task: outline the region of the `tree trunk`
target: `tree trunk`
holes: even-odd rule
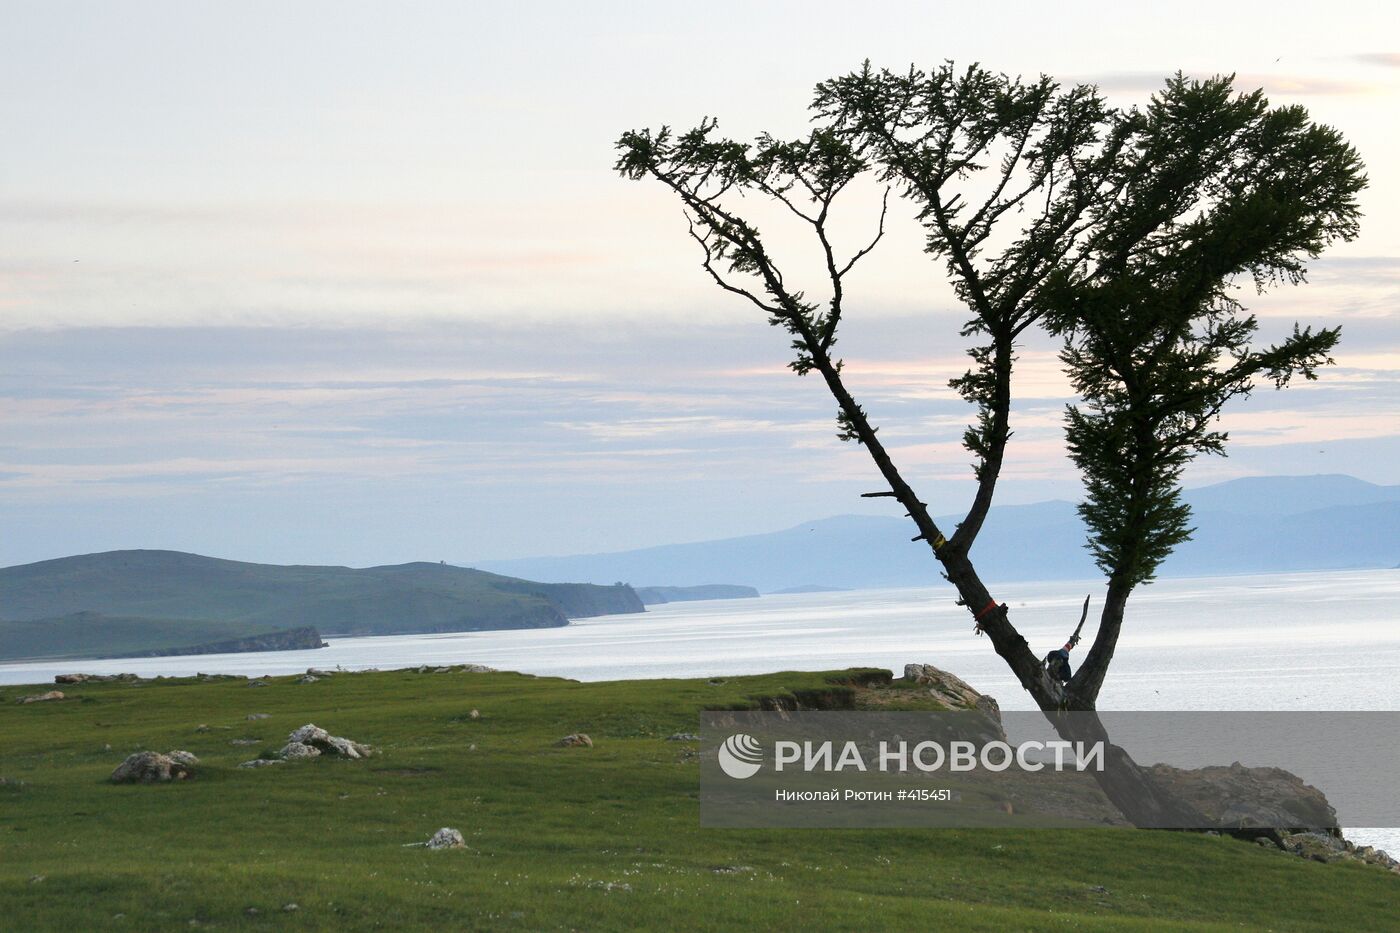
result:
[[[1091,772],[1103,793],[1135,827],[1139,828],[1198,829],[1212,825],[1211,821],[1193,806],[1174,797],[1164,789],[1121,747],[1113,744],[1095,710],[1080,710],[1071,711],[1042,710],[1063,740],[1088,744],[1102,741],[1104,748],[1104,769]]]
[[[1203,814],[1172,797],[1151,779],[1122,748],[1112,744],[1096,712],[1095,702],[1115,646],[1131,586],[1112,578],[1099,630],[1080,677],[1073,679],[1068,690],[1053,680],[1021,634],[1009,620],[1006,606],[996,601],[981,580],[967,554],[970,543],[963,534],[948,542],[910,486],[906,483],[862,411],[844,385],[838,368],[818,343],[807,322],[794,317],[793,328],[801,334],[817,368],[898,501],[905,506],[926,542],[975,620],[978,632],[987,635],[995,648],[1062,737],[1069,741],[1104,742],[1105,768],[1092,773],[1103,792],[1131,823],[1142,828],[1184,828],[1210,825]],[[1060,715],[1073,710],[1074,716]]]
[[[1192,806],[1171,796],[1146,773],[1121,746],[1113,745],[1096,711],[1096,698],[1121,625],[1127,595],[1121,587],[1111,587],[1101,625],[1112,628],[1112,637],[1095,641],[1100,667],[1090,668],[1089,689],[1075,691],[1077,677],[1068,691],[1052,680],[1019,632],[1010,624],[1005,607],[995,602],[965,555],[940,548],[939,557],[960,596],[974,614],[987,609],[977,622],[1063,740],[1104,744],[1104,770],[1091,772],[1103,793],[1135,827],[1144,828],[1202,828],[1211,822]]]

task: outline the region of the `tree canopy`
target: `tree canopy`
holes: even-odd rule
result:
[[[1271,107],[1260,91],[1238,93],[1232,77],[1170,78],[1146,107],[1111,108],[1093,85],[1062,86],[1047,76],[1029,82],[975,66],[894,72],[865,67],[817,86],[811,109],[815,127],[802,139],[786,141],[764,134],[750,144],[723,137],[710,117],[689,131],[641,129],[622,134],[616,167],[626,178],[658,180],[681,200],[706,273],[721,287],[752,303],[790,335],[797,374],[819,373],[838,404],[838,435],[865,445],[889,488],[870,495],[891,496],[903,505],[977,623],[1043,709],[1093,709],[1117,641],[1127,598],[1191,532],[1189,510],[1180,497],[1181,471],[1200,453],[1224,453],[1227,438],[1217,420],[1226,404],[1266,381],[1283,388],[1293,377],[1314,378],[1339,338],[1339,329],[1299,327],[1277,344],[1256,346],[1258,323],[1242,303],[1240,285],[1263,288],[1304,282],[1307,262],[1332,243],[1356,237],[1364,175],[1360,158],[1336,130],[1313,122],[1300,106]],[[883,238],[891,191],[912,202],[928,254],[943,265],[968,316],[961,331],[972,365],[951,383],[977,410],[964,436],[978,484],[974,502],[951,536],[938,527],[877,436],[878,428],[847,388],[834,347],[848,304],[847,275]],[[1084,479],[1088,544],[1108,581],[1098,630],[1086,661],[1068,684],[1054,682],[978,576],[969,554],[992,502],[1010,436],[1016,352],[1033,326],[1061,341],[1061,360],[1079,399],[1065,410],[1066,444]],[[742,196],[772,199],[809,229],[824,262],[826,302],[788,277],[743,204]],[[832,205],[864,175],[887,186],[868,244],[843,255],[832,246]]]

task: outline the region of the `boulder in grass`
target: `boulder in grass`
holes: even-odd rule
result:
[[[288,742],[298,742],[307,744],[322,743],[330,738],[330,734],[325,730],[313,724],[309,723],[289,733]]]
[[[166,754],[174,763],[187,769],[192,769],[198,765],[199,761],[197,757],[191,752],[184,750],[172,750]]]
[[[332,735],[325,730],[313,724],[308,723],[288,735],[288,748],[294,745],[309,746],[322,755],[352,759],[368,758],[375,750],[370,746],[342,737]],[[295,757],[310,757],[302,754]]]
[[[433,850],[465,848],[465,841],[463,835],[456,829],[444,827],[438,830],[428,841],[426,847]]]
[[[345,738],[331,735],[326,741],[330,753],[349,759],[357,759],[368,757],[371,753],[369,747]]]
[[[238,767],[245,769],[252,769],[275,765],[280,765],[285,762],[280,759],[269,759],[260,758],[247,761],[239,764]]]
[[[587,734],[579,733],[575,733],[562,737],[553,744],[557,747],[584,747],[593,748],[593,743],[591,739]]]
[[[17,701],[20,704],[30,704],[34,703],[65,699],[65,694],[61,691],[54,690],[45,693],[19,697]]]
[[[322,753],[317,747],[305,743],[293,741],[286,744],[277,754],[279,759],[292,760],[319,757]]]
[[[186,779],[193,776],[198,759],[188,751],[178,750],[167,754],[145,751],[135,753],[129,756],[111,773],[110,780],[114,783],[159,783]]]

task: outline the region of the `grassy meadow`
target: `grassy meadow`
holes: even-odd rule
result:
[[[1376,930],[1400,928],[1400,877],[1368,865],[1314,863],[1229,838],[1128,830],[708,830],[698,827],[698,767],[693,743],[665,741],[671,733],[696,731],[701,708],[742,707],[760,697],[833,689],[826,674],[790,673],[725,679],[584,683],[506,673],[341,673],[308,685],[280,676],[257,688],[242,680],[169,680],[65,686],[66,700],[18,706],[16,697],[53,687],[0,687],[0,929],[21,931],[207,928],[234,930],[510,929],[1005,930]],[[320,759],[255,769],[235,765],[282,745],[288,732],[308,721],[381,750],[368,761]],[[128,752],[178,748],[198,754],[203,766],[196,780],[155,786],[113,786],[105,779]],[[415,845],[446,825],[463,831],[467,849],[432,851]],[[579,730],[593,737],[594,748],[556,748],[554,740]]]

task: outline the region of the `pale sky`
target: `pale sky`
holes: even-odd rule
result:
[[[1362,236],[1317,262],[1309,285],[1250,300],[1271,335],[1299,321],[1345,325],[1336,365],[1307,387],[1260,394],[1228,415],[1233,455],[1193,467],[1192,485],[1249,474],[1339,472],[1400,484],[1400,19],[1383,3],[841,4],[81,3],[0,1],[0,124],[7,129],[0,198],[0,565],[122,547],[166,547],[250,560],[361,565],[423,559],[456,561],[605,550],[764,531],[842,512],[879,510],[856,494],[878,486],[862,450],[835,441],[832,404],[819,383],[789,374],[785,338],[703,277],[676,204],[657,186],[623,182],[611,172],[613,142],[623,129],[717,116],[731,135],[802,133],[812,84],[871,61],[894,68],[974,61],[1008,72],[1097,82],[1113,103],[1138,103],[1170,72],[1229,73],[1340,128],[1368,163]],[[885,244],[852,281],[842,349],[853,385],[922,493],[941,512],[958,509],[971,489],[959,436],[968,410],[945,387],[964,367],[956,306],[902,205]],[[1059,435],[1067,391],[1048,342],[1027,346],[1003,502],[1075,497],[1078,488]],[[879,208],[854,200],[852,237]]]

